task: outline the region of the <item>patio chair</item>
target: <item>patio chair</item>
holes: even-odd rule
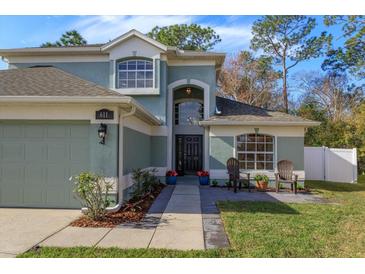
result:
[[[250,192],[250,174],[248,173],[241,173],[239,167],[239,163],[238,159],[232,157],[228,159],[226,164],[227,168],[227,172],[229,176],[229,186],[233,180],[233,187],[235,194],[237,191],[237,181],[239,185],[239,189],[243,188],[242,187],[242,183],[243,183],[248,186],[247,187],[249,192]],[[240,178],[240,174],[244,174],[248,177],[244,178],[246,179]]]
[[[276,185],[276,192],[279,192],[280,184],[290,184],[291,186],[291,191],[295,194],[297,194],[297,185],[298,175],[293,173],[293,164],[291,161],[285,160],[280,160],[277,165],[278,171],[275,175]]]

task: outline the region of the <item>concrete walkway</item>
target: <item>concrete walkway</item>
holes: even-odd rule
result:
[[[185,250],[196,249],[204,249],[203,227],[202,220],[199,185],[183,184],[177,184],[165,211],[162,216],[159,224],[157,227],[150,244],[149,247],[154,248],[161,248]]]
[[[187,180],[187,184],[181,182],[175,187],[167,186],[159,196],[142,222],[130,224],[125,224],[112,229],[108,228],[91,228],[67,227],[44,241],[39,245],[44,246],[71,247],[74,246],[131,248],[160,248],[184,250],[199,249],[205,249],[199,186],[196,181],[194,184]]]

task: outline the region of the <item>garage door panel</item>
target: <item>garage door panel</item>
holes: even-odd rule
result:
[[[79,174],[80,172],[89,170],[89,124],[67,124],[63,122],[47,122],[43,123],[39,122],[26,122],[15,125],[7,124],[10,122],[2,123],[0,122],[0,206],[33,207],[76,208],[80,207],[80,203],[73,193],[73,185],[69,180],[70,176]]]
[[[24,128],[24,137],[29,138],[43,138],[45,135],[45,129],[43,125],[26,125]]]
[[[73,138],[87,138],[89,135],[89,127],[82,126],[78,125],[72,125],[70,128],[70,136]]]
[[[35,161],[44,163],[47,161],[46,150],[46,145],[42,142],[30,142],[25,144],[25,160],[34,162]]]
[[[2,166],[1,171],[2,176],[1,181],[2,185],[5,184],[16,185],[20,185],[24,184],[24,165],[20,164],[9,164],[1,163]],[[21,186],[16,186],[19,187]]]
[[[3,142],[1,151],[2,155],[1,159],[4,161],[19,161],[24,160],[24,147],[25,147],[23,143],[9,142]]]
[[[47,145],[47,160],[52,163],[53,162],[59,163],[62,162],[67,162],[69,159],[69,148],[68,144],[59,142],[53,142]]]
[[[44,186],[46,182],[46,178],[45,169],[43,165],[35,164],[31,164],[26,166],[25,171],[25,187],[32,187],[30,188],[37,187],[44,187]]]
[[[4,124],[2,125],[3,131],[3,138],[22,138],[24,135],[23,130],[23,126],[21,125],[14,125],[8,124]]]
[[[66,126],[62,125],[49,125],[47,128],[47,138],[64,138],[69,136],[69,130]]]
[[[75,142],[70,145],[70,160],[74,163],[83,163],[88,162],[89,157],[89,153],[88,149],[89,145],[87,143],[83,142]]]

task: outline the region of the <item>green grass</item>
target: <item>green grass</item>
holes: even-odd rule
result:
[[[324,182],[307,181],[306,185],[332,202],[331,204],[292,204],[261,202],[223,202],[219,203],[225,228],[232,245],[230,249],[219,249],[203,251],[182,251],[158,249],[132,249],[126,250],[114,248],[105,249],[95,248],[43,248],[20,255],[19,257],[137,257],[281,257],[365,257],[365,176],[360,176],[358,184],[344,184]]]

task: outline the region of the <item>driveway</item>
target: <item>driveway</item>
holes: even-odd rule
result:
[[[12,208],[0,208],[0,257],[14,257],[18,254],[22,253],[26,251],[60,230],[67,226],[69,223],[80,215],[80,210],[45,209],[34,209]]]

